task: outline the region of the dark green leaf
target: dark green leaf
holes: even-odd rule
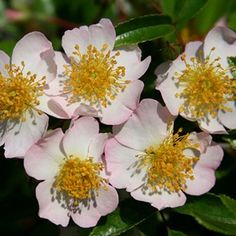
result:
[[[182,207],[176,208],[175,210],[180,213],[192,216],[198,221],[198,223],[202,225],[208,229],[213,231],[228,235],[236,235],[236,214],[232,213],[232,210],[229,210],[228,206],[223,203],[221,197],[211,194],[206,194],[206,195],[196,198],[186,204]]]
[[[160,15],[150,15],[146,16],[135,18],[120,24],[116,27],[117,38],[116,39],[116,47],[133,44],[135,44],[147,41],[153,40],[158,38],[163,37],[173,32],[174,32],[174,28],[171,24],[170,26],[171,21],[169,17]]]
[[[127,199],[129,200],[126,200],[121,203],[119,208],[105,218],[103,218],[104,222],[99,222],[99,225],[93,229],[89,236],[115,236],[124,233],[138,225],[147,219],[155,213],[156,211],[154,208],[150,207],[146,204],[145,203],[137,202],[132,199]]]
[[[179,231],[175,231],[175,230],[168,229],[168,236],[187,236],[185,234]]]
[[[174,22],[178,23],[182,23],[188,20],[196,15],[204,6],[207,2],[207,0],[162,0],[161,2],[162,10],[163,8],[163,13],[168,15],[172,18]]]
[[[221,195],[219,196],[222,202],[228,209],[230,211],[234,214],[236,215],[236,200],[229,197],[230,196],[223,195]]]

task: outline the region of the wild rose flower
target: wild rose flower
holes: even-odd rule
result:
[[[72,118],[78,115],[90,115],[99,117],[101,122],[105,124],[119,124],[125,121],[136,107],[144,84],[138,79],[144,74],[148,67],[151,59],[148,56],[145,60],[141,61],[141,50],[137,47],[115,50],[114,45],[116,36],[114,27],[109,19],[101,19],[99,23],[88,27],[84,26],[66,31],[62,39],[62,46],[65,50],[66,56],[60,52],[56,53],[56,58],[58,69],[57,79],[52,83],[49,95],[56,96],[54,100],[63,107]]]
[[[50,110],[49,105],[50,98],[44,93],[49,83],[55,78],[56,72],[56,65],[53,60],[54,52],[51,44],[41,32],[33,32],[24,36],[16,45],[13,51],[11,61],[9,56],[2,51],[0,51],[0,133],[0,145],[5,144],[5,157],[22,157],[32,144],[42,137],[48,126],[48,116],[43,113],[44,112],[59,117],[66,116],[66,113],[61,110],[58,110],[56,105],[52,102],[51,105],[54,109],[56,113]]]
[[[118,196],[116,190],[108,184],[107,176],[105,172],[102,157],[105,142],[109,136],[105,133],[99,133],[99,126],[97,121],[91,117],[84,117],[75,121],[71,128],[70,127],[64,135],[61,129],[56,129],[32,146],[26,154],[24,161],[24,165],[27,173],[31,176],[39,180],[44,180],[36,187],[36,194],[39,204],[39,216],[48,219],[56,224],[60,224],[63,226],[67,226],[71,216],[75,223],[82,227],[91,227],[96,225],[100,217],[113,211],[118,206]]]
[[[131,193],[132,197],[138,200],[148,202],[153,206],[160,210],[167,207],[175,207],[183,205],[187,199],[184,192],[191,195],[199,195],[207,192],[214,186],[215,180],[214,170],[219,166],[223,156],[223,152],[220,146],[211,141],[211,136],[205,133],[193,133],[182,135],[180,130],[174,134],[173,129],[173,118],[168,111],[166,107],[162,107],[157,101],[150,99],[144,99],[140,104],[136,110],[123,126],[115,127],[116,133],[114,137],[107,142],[105,149],[105,158],[107,166],[107,171],[111,174],[110,179],[111,184],[117,188],[124,188]]]
[[[201,129],[210,133],[226,133],[224,126],[230,129],[236,129],[236,80],[233,78],[235,73],[235,65],[229,60],[236,56],[236,34],[228,28],[220,27],[216,27],[209,32],[203,42],[191,42],[187,44],[184,53],[171,63],[163,65],[157,68],[156,73],[158,77],[156,89],[160,91],[165,102],[172,115],[177,115],[179,114],[189,120],[197,121]]]

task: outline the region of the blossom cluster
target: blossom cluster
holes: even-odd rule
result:
[[[151,61],[150,56],[142,60],[141,49],[137,46],[122,48],[114,48],[116,37],[115,29],[110,20],[102,18],[99,23],[66,31],[61,39],[64,52],[54,51],[51,43],[41,32],[32,32],[24,36],[15,46],[11,58],[0,50],[0,145],[4,145],[5,158],[24,158],[24,166],[27,174],[40,181],[36,189],[36,195],[39,205],[39,216],[47,219],[56,224],[67,226],[71,217],[76,224],[82,227],[91,227],[96,225],[100,217],[108,214],[115,210],[119,202],[117,189],[126,189],[134,199],[147,202],[159,210],[169,207],[178,207],[185,203],[187,195],[200,195],[209,191],[215,185],[215,171],[220,164],[223,157],[223,149],[212,140],[211,134],[221,134],[236,128],[236,81],[233,75],[234,67],[229,62],[230,58],[236,56],[236,33],[225,27],[215,27],[207,35],[203,42],[197,41],[188,43],[184,51],[176,60],[159,65],[156,70],[156,90],[159,90],[166,106],[153,99],[139,99],[145,84],[140,79],[146,72]],[[175,130],[175,119],[178,115],[197,123],[202,132],[187,132],[182,128]],[[70,121],[70,127],[64,132],[61,127],[53,130],[48,129],[49,116]],[[112,125],[112,133],[100,133],[99,122],[105,125]]]

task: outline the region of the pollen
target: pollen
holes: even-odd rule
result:
[[[98,195],[98,191],[100,187],[107,188],[103,185],[108,182],[107,180],[99,176],[100,172],[104,167],[102,163],[94,163],[92,157],[84,160],[74,156],[69,156],[65,161],[61,167],[59,172],[54,181],[53,187],[57,192],[61,196],[68,206],[76,207],[78,203],[84,200],[87,200],[97,195]]]
[[[171,133],[165,138],[161,144],[157,145],[151,146],[145,150],[145,154],[142,154],[137,156],[139,159],[137,168],[140,169],[147,166],[147,171],[146,182],[145,186],[153,192],[157,192],[164,189],[171,193],[179,192],[181,190],[186,190],[186,183],[187,179],[194,179],[193,172],[193,168],[199,158],[196,156],[188,156],[184,154],[184,150],[189,149],[197,149],[199,145],[191,142],[189,138],[189,134],[184,135],[180,136],[181,129],[175,134]]]
[[[196,57],[191,57],[191,64],[187,63],[185,54],[181,58],[184,62],[187,68],[180,73],[176,73],[176,85],[181,88],[183,88],[181,92],[176,94],[176,97],[182,98],[183,102],[180,108],[180,112],[184,112],[186,115],[190,114],[191,116],[199,119],[203,119],[211,117],[214,118],[216,117],[219,111],[227,112],[231,112],[233,110],[231,108],[227,107],[226,103],[230,101],[234,101],[236,98],[236,80],[231,77],[229,72],[232,70],[232,66],[225,69],[222,66],[219,62],[220,58],[211,59],[211,53],[206,59],[202,60]],[[211,52],[216,49],[212,48]]]
[[[110,50],[108,50],[108,45],[104,44],[100,51],[94,46],[90,44],[87,48],[87,53],[81,55],[79,45],[76,44],[74,54],[70,59],[70,66],[65,65],[65,74],[68,79],[64,82],[63,87],[63,92],[69,94],[68,99],[68,103],[73,103],[77,102],[84,101],[88,102],[90,106],[96,106],[97,108],[106,107],[112,103],[120,92],[123,92],[130,81],[124,79],[125,73],[125,66],[116,66],[117,62],[116,59],[121,53],[118,51],[112,55]]]
[[[17,120],[24,121],[25,117],[24,115],[27,110],[34,109],[38,111],[36,107],[39,103],[38,97],[43,95],[43,88],[46,82],[44,76],[39,80],[35,79],[37,78],[36,74],[29,72],[25,75],[23,72],[25,65],[22,61],[21,66],[11,65],[5,65],[5,70],[6,68],[7,75],[5,75],[0,72],[0,122],[7,120]]]

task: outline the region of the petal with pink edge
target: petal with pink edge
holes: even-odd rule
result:
[[[177,193],[168,193],[167,191],[163,190],[159,192],[150,194],[148,191],[145,191],[141,189],[143,188],[138,188],[138,189],[132,192],[131,191],[131,196],[137,200],[147,202],[149,202],[151,205],[159,210],[161,210],[165,208],[170,207],[172,208],[182,206],[186,201],[186,196],[181,191]]]
[[[57,225],[67,226],[69,222],[69,213],[68,209],[64,208],[59,204],[57,200],[53,200],[52,198],[51,189],[53,184],[53,180],[49,180],[42,182],[37,186],[36,191],[36,195],[39,205],[39,217],[47,219]]]
[[[99,125],[98,123],[94,118],[90,117],[82,117],[72,123],[72,127],[68,129],[64,136],[63,141],[63,145],[65,152],[68,156],[73,155],[77,156],[81,158],[88,158],[89,146],[94,137],[98,134],[99,130]]]
[[[60,148],[61,142],[62,139],[64,134],[63,133],[61,129],[56,129],[48,134],[43,138],[41,139],[28,150],[25,155],[24,162],[24,166],[26,171],[28,175],[33,177],[39,180],[43,180],[55,177],[60,167],[59,167],[61,162],[62,162],[65,157]]]
[[[138,107],[129,119],[123,126],[121,130],[115,137],[120,143],[124,145],[134,149],[143,151],[150,146],[155,144],[159,144],[164,138],[167,134],[167,127],[173,120],[173,118],[168,111],[166,107],[164,107],[156,101],[152,99],[145,99],[140,102]]]
[[[104,124],[113,125],[117,125],[122,123],[127,120],[137,106],[144,85],[142,81],[138,80],[132,82],[128,85],[123,92],[120,92],[112,103],[105,108],[106,107],[101,107],[102,111],[102,116],[99,120]]]
[[[139,169],[138,171],[136,167],[138,163],[137,160],[138,160],[137,156],[140,152],[121,145],[113,138],[108,141],[105,147],[105,155],[106,165],[109,176],[109,180],[112,185],[117,188],[126,188],[126,190],[130,192],[139,187],[144,183],[144,178],[146,174],[146,168]]]
[[[48,116],[44,114],[40,114],[36,111],[32,110],[33,111],[27,111],[25,115],[26,120],[23,122],[19,122],[17,123],[13,122],[9,122],[8,131],[6,134],[5,139],[5,147],[4,145],[5,153],[5,157],[9,158],[18,157],[22,158],[32,145],[38,141],[45,133],[47,129],[48,125]]]
[[[106,190],[102,189],[101,187],[98,193],[98,196],[96,197],[94,203],[91,199],[89,206],[87,206],[81,205],[81,213],[71,213],[72,218],[76,224],[82,227],[92,227],[96,225],[101,216],[107,215],[108,214],[115,210],[118,204],[118,195],[116,191],[112,186],[108,185],[106,185]]]
[[[52,81],[55,77],[57,68],[54,59],[54,53],[51,42],[40,32],[31,32],[26,35],[20,40],[17,43],[13,50],[12,59],[12,64],[20,66],[23,60],[25,64],[24,68],[23,73],[31,72],[37,75],[37,79],[41,79],[44,76],[46,76],[46,81],[48,82]]]
[[[104,44],[106,44],[108,45],[110,50],[112,50],[114,46],[116,35],[114,27],[109,19],[104,19],[106,18],[102,19],[101,19],[98,24],[96,24],[89,26],[89,28],[90,44],[91,44],[97,48],[99,50],[101,49]]]

